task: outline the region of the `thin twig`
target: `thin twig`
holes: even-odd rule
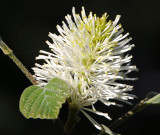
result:
[[[0,39],[0,47],[5,55],[8,55],[14,62],[21,70],[23,72],[33,85],[37,85],[38,84],[36,80],[34,79],[32,75],[25,67],[18,59],[14,54],[12,50],[2,41],[1,36]]]
[[[142,110],[147,106],[148,106],[148,105],[144,103],[147,99],[148,101],[148,98],[144,98],[146,99],[142,100],[129,111],[126,113],[121,117],[114,122],[108,127],[112,130],[114,129],[126,120],[132,116],[136,113]]]

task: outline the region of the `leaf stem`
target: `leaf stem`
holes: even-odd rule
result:
[[[38,84],[36,80],[34,79],[32,75],[25,67],[18,59],[14,54],[12,50],[2,41],[1,36],[0,39],[0,47],[5,55],[8,55],[14,62],[21,70],[23,72],[33,85],[37,85]]]
[[[147,99],[148,101],[148,98],[144,98],[146,99],[142,100],[137,104],[129,111],[123,115],[123,116],[119,118],[108,127],[112,130],[118,127],[119,125],[132,116],[136,113],[142,110],[147,106],[148,106],[148,105],[144,103]]]

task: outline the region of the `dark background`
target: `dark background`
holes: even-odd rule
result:
[[[160,11],[160,0],[63,0],[0,0],[0,34],[4,42],[9,45],[9,47],[13,49],[15,54],[32,73],[31,67],[33,67],[35,62],[35,57],[39,55],[39,50],[49,50],[44,41],[49,40],[48,33],[50,32],[59,34],[56,29],[56,25],[61,23],[64,19],[65,15],[70,14],[73,6],[77,7],[75,12],[80,13],[82,6],[85,6],[87,15],[91,11],[99,16],[106,12],[111,16],[109,18],[113,20],[117,14],[122,15],[120,22],[126,32],[130,32],[130,36],[133,38],[132,42],[137,46],[130,52],[133,56],[132,63],[138,66],[139,72],[132,75],[138,76],[139,80],[134,82],[126,82],[134,85],[135,89],[132,93],[139,97],[133,101],[133,105],[145,98],[146,94],[150,91],[160,92],[160,70],[159,57],[160,51],[159,47],[160,19],[159,15]],[[24,89],[31,84],[23,74],[9,58],[0,51],[0,135],[27,135],[32,134],[45,135],[57,135],[59,134],[57,129],[51,120],[41,120],[25,119],[19,111],[19,98]],[[125,122],[114,131],[126,135],[155,135],[159,134],[160,109],[159,107],[151,106],[140,112]],[[88,120],[80,113],[81,118],[80,122],[74,131],[72,135],[93,135],[98,132]],[[115,106],[107,107],[97,104],[98,108],[106,111],[113,118],[112,122],[122,115],[128,110],[133,107],[125,104],[123,108],[119,108]],[[98,122],[107,125],[112,124],[109,120],[92,115]],[[64,105],[60,115],[63,120],[66,120],[68,111],[66,111],[68,105]]]

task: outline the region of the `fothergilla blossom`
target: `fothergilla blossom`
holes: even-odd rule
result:
[[[126,53],[131,50],[134,45],[128,42],[132,39],[128,37],[128,33],[123,35],[123,30],[121,24],[118,24],[121,15],[117,15],[114,21],[108,20],[108,16],[107,13],[103,14],[100,18],[90,12],[88,18],[85,13],[84,7],[82,7],[81,16],[75,13],[75,8],[73,7],[72,11],[73,17],[68,14],[65,18],[68,23],[62,22],[62,26],[57,25],[57,29],[60,35],[49,33],[49,37],[53,40],[53,44],[46,40],[46,42],[51,49],[51,52],[44,51],[40,51],[41,55],[38,56],[37,59],[41,59],[45,61],[45,64],[42,65],[38,64],[33,69],[35,73],[35,77],[38,82],[40,86],[44,86],[50,80],[55,77],[59,78],[66,82],[69,87],[68,91],[72,104],[79,110],[93,123],[96,128],[101,129],[101,126],[92,118],[85,112],[91,112],[105,117],[111,119],[107,113],[100,112],[95,109],[95,103],[98,101],[102,102],[105,106],[116,105],[116,100],[128,103],[128,99],[132,99],[136,96],[127,93],[133,89],[132,86],[122,83],[122,80],[134,80],[137,78],[130,78],[126,75],[132,71],[136,71],[137,70],[136,66],[132,66],[130,63],[132,56]]]

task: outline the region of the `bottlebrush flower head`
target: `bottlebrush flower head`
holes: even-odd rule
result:
[[[134,47],[134,45],[128,42],[132,39],[128,37],[129,33],[122,35],[123,30],[121,24],[118,24],[121,15],[117,15],[114,21],[108,20],[108,16],[107,13],[103,14],[100,18],[90,12],[88,18],[85,13],[84,7],[82,7],[81,16],[75,13],[75,8],[73,7],[72,11],[73,19],[69,14],[65,18],[68,23],[62,22],[62,26],[57,25],[57,30],[59,31],[59,35],[49,33],[49,37],[53,40],[54,43],[46,42],[50,47],[52,52],[40,51],[41,55],[38,56],[37,59],[41,59],[45,61],[45,64],[42,65],[38,64],[33,69],[35,73],[35,77],[38,82],[40,86],[44,86],[48,81],[55,77],[59,78],[66,82],[70,89],[68,91],[70,98],[71,103],[79,110],[84,113],[89,120],[99,129],[101,129],[100,125],[85,112],[87,111],[92,112],[105,117],[111,119],[107,113],[98,112],[95,108],[95,104],[98,100],[107,106],[114,105],[118,105],[112,100],[117,100],[129,103],[131,103],[126,100],[130,99],[134,99],[134,95],[126,93],[134,88],[129,85],[121,83],[119,80],[134,80],[137,78],[130,78],[126,76],[132,71],[136,71],[138,69],[134,66],[130,65],[130,63],[132,56],[126,53]]]

